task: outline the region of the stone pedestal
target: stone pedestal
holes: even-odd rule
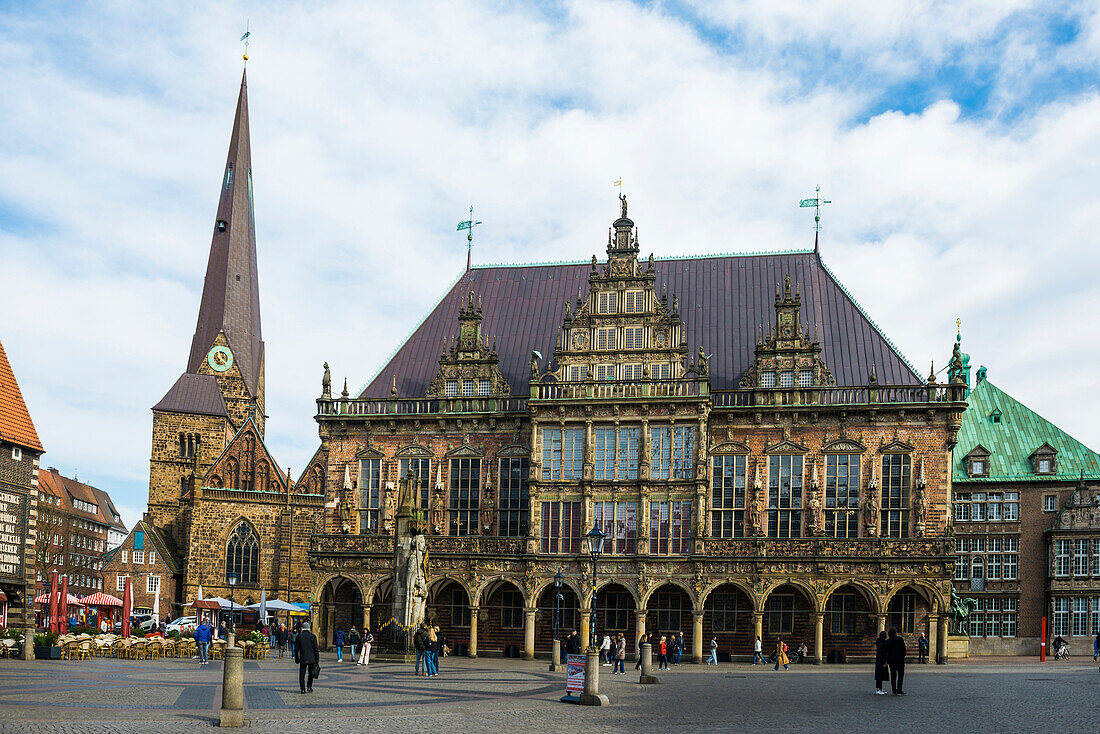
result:
[[[610,704],[607,696],[599,693],[599,676],[600,668],[598,651],[590,647],[586,656],[585,678],[584,689],[579,700],[580,705],[597,706],[602,706]]]
[[[639,679],[639,684],[654,684],[659,683],[659,678],[653,675],[652,662],[652,645],[644,642],[641,646],[641,673]]]
[[[556,639],[552,641],[552,652],[551,663],[549,666],[549,672],[559,672],[565,670],[566,666],[562,663],[561,656],[561,651],[560,640]]]
[[[220,727],[241,727],[245,725],[243,714],[244,695],[243,690],[243,650],[234,646],[227,646],[224,654],[222,702],[220,713]]]
[[[969,658],[969,645],[970,639],[968,635],[961,635],[951,634],[948,637],[947,650],[947,659],[965,659]]]

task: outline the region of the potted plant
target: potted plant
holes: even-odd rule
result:
[[[62,651],[60,646],[56,644],[59,636],[56,632],[51,631],[47,632],[34,634],[34,654],[36,659],[43,659],[60,660]]]

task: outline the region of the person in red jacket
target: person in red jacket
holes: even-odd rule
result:
[[[659,669],[669,669],[668,650],[667,637],[662,635],[659,642],[658,649]]]

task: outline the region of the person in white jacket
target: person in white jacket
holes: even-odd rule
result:
[[[603,661],[602,666],[612,666],[611,659],[611,651],[612,643],[609,635],[605,634],[603,638],[600,650]]]

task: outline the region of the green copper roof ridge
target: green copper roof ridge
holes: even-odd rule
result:
[[[818,257],[818,262],[827,274],[846,296],[886,343],[911,371],[922,385],[925,381],[911,362],[885,333],[875,320],[871,317],[838,277],[834,274],[821,257]]]
[[[398,343],[367,382],[362,385],[355,393],[354,398],[359,399],[372,382],[380,376],[383,370],[393,359],[401,348],[427,320],[435,310],[469,271],[463,270],[442,293],[412,329]]]
[[[663,262],[685,260],[698,260],[737,257],[753,257],[783,255],[811,255],[815,252],[811,249],[798,249],[796,250],[769,250],[742,252],[728,252],[693,255],[669,255],[655,256],[653,260]],[[510,268],[543,267],[570,265],[583,265],[590,264],[591,260],[557,260],[555,261],[541,261],[521,263],[508,263],[504,262],[473,265],[471,270],[485,270],[497,268]],[[640,262],[645,262],[647,258],[639,258]]]

